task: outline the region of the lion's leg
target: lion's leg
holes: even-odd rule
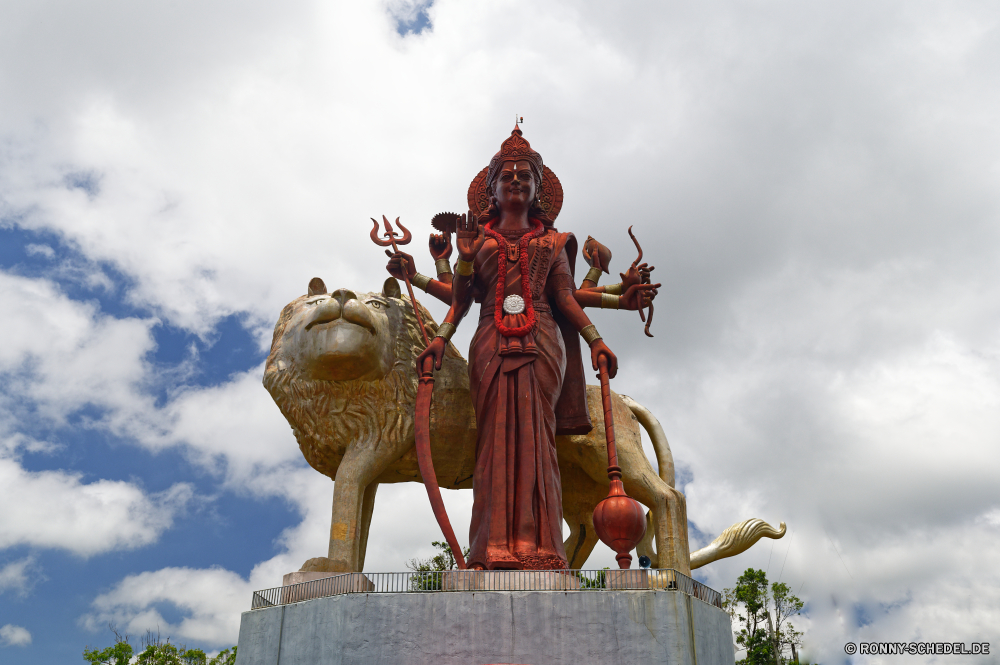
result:
[[[369,486],[393,460],[389,459],[380,459],[374,450],[356,448],[348,450],[336,473],[333,498],[331,526],[327,564],[332,572],[361,572],[359,557],[362,528],[364,521],[363,515],[364,499]]]
[[[651,511],[647,511],[646,516],[646,531],[643,537],[636,546],[636,554],[639,556],[648,556],[651,562],[649,567],[654,568],[666,567],[660,565],[657,552],[654,547],[654,535],[656,531],[656,519]]]
[[[329,572],[351,572],[360,571],[357,558],[358,542],[360,535],[359,527],[364,493],[366,488],[355,481],[341,478],[341,473],[344,469],[343,463],[338,470],[334,488],[328,555]]]
[[[599,540],[594,529],[592,511],[585,510],[574,514],[566,513],[565,517],[570,527],[570,534],[564,545],[568,560],[569,569],[578,569],[583,567]]]
[[[360,534],[358,540],[358,550],[357,554],[358,566],[358,570],[362,571],[364,567],[368,537],[373,513],[376,493],[379,484],[373,481],[368,486],[364,494],[362,502],[361,521],[359,527]]]
[[[635,483],[628,491],[638,500],[650,509],[647,521],[647,533],[637,550],[639,554],[647,554],[654,560],[656,568],[671,568],[690,576],[690,556],[688,548],[686,502],[683,494],[671,487],[654,475],[647,483]],[[649,554],[649,532],[650,527],[656,546],[655,556]]]
[[[648,508],[651,514],[647,524],[653,528],[653,539],[656,545],[656,557],[651,556],[657,563],[659,568],[671,568],[690,576],[690,557],[688,548],[686,502],[683,494],[670,486],[653,471],[640,445],[627,445],[619,448],[619,464],[622,469],[626,492]],[[648,534],[637,550],[639,554],[648,553]]]
[[[589,477],[574,463],[561,464],[563,510],[564,518],[569,526],[570,533],[564,545],[570,569],[578,569],[583,566],[599,540],[593,525],[593,508],[603,496],[603,489]]]

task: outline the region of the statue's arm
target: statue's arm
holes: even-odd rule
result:
[[[414,286],[423,290],[445,304],[450,304],[452,299],[452,287],[450,281],[446,282],[441,279],[444,273],[439,273],[437,280],[416,272],[415,263],[412,256],[403,252],[392,253],[387,250],[386,252],[389,257],[389,261],[387,265],[387,270],[395,279],[404,280],[403,260],[406,262],[406,275]]]
[[[457,266],[457,273],[450,286],[450,309],[438,329],[438,334],[418,358],[419,368],[427,357],[433,358],[435,369],[441,370],[445,348],[448,342],[469,309],[473,300],[474,261],[485,242],[485,235],[475,215],[471,211],[466,215],[462,215],[457,222],[458,232],[457,246],[460,256]]]
[[[609,376],[613,378],[617,371],[617,358],[600,336],[576,298],[576,292],[565,251],[562,250],[550,270],[547,287],[551,300],[570,323],[584,338],[590,347],[593,370],[598,370],[598,357],[604,355],[607,359]]]
[[[426,292],[446,304],[451,304],[453,292],[452,284],[443,282],[443,281],[433,279],[428,282]]]
[[[632,284],[624,294],[620,295],[613,293],[614,290],[606,291],[604,286],[591,289],[582,288],[573,290],[573,298],[581,308],[592,307],[599,307],[603,309],[615,309],[636,310],[641,299],[643,307],[647,307],[656,295],[661,284]]]
[[[431,234],[429,240],[429,250],[432,257],[435,261],[435,265],[438,281],[450,287],[453,281],[453,275],[450,260],[452,253],[451,233],[446,232],[439,234]]]

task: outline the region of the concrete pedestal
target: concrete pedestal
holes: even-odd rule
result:
[[[666,590],[604,590],[596,591],[477,591],[406,593],[348,593],[243,613],[236,665],[480,665],[502,663],[533,665],[654,665],[731,665],[734,661],[733,636],[728,614],[683,592]]]
[[[280,602],[284,604],[308,600],[313,598],[338,594],[374,591],[374,584],[362,573],[340,574],[325,572],[309,572],[297,571],[283,575],[283,585]],[[326,584],[307,585],[303,583],[317,580],[329,580]]]
[[[520,591],[528,589],[563,590],[576,590],[581,588],[581,579],[574,575],[553,571],[483,571],[463,570],[442,572],[442,588],[446,591],[458,590],[463,591],[487,590],[502,591]]]

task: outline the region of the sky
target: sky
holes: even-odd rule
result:
[[[377,290],[385,278],[384,255],[369,240],[370,217],[397,216],[413,231],[418,270],[433,271],[422,245],[435,212],[463,209],[468,183],[493,155],[520,115],[525,136],[562,181],[565,197],[558,228],[598,239],[613,251],[612,271],[625,270],[634,254],[625,229],[632,224],[661,287],[650,340],[633,312],[590,312],[622,366],[612,386],[653,410],[669,437],[687,503],[692,548],[704,546],[727,526],[751,517],[788,524],[788,535],[696,571],[698,579],[721,591],[751,566],[787,584],[805,601],[803,655],[827,663],[879,663],[843,652],[847,641],[1000,642],[1000,578],[995,555],[1000,535],[1000,107],[1000,6],[989,2],[743,0],[684,2],[539,1],[514,5],[453,0],[368,2],[185,0],[171,2],[0,0],[0,512],[0,662],[16,665],[78,663],[83,647],[111,644],[110,622],[137,640],[148,631],[209,652],[232,645],[254,589],[273,587],[308,558],[325,554],[333,483],[307,466],[260,377],[280,309],[319,275],[331,289]],[[421,486],[380,486],[365,569],[398,572],[440,537]],[[445,496],[460,539],[471,510],[471,491]],[[613,552],[599,544],[586,566],[614,566]],[[472,332],[464,325],[454,339],[466,349]],[[422,298],[439,321],[446,307]]]

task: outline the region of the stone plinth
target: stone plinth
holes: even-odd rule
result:
[[[338,573],[297,571],[283,575],[283,584],[280,603],[284,604],[337,594],[368,592],[374,590],[374,585],[363,573],[342,574]],[[330,580],[325,583],[303,584],[317,580]]]
[[[518,663],[528,665],[696,665],[733,665],[734,653],[730,617],[722,610],[676,590],[615,590],[571,591],[484,591],[344,594],[246,612],[242,616],[237,665],[279,665],[299,665],[482,665],[492,663]]]
[[[482,590],[501,591],[545,590],[576,590],[581,588],[581,579],[574,575],[553,571],[480,571],[465,570],[461,571],[450,571],[442,573],[442,586],[445,591],[459,590],[464,591]]]
[[[634,589],[649,589],[651,586],[649,573],[648,569],[624,569],[614,570],[612,569],[605,572],[605,582],[606,588],[619,590]]]

